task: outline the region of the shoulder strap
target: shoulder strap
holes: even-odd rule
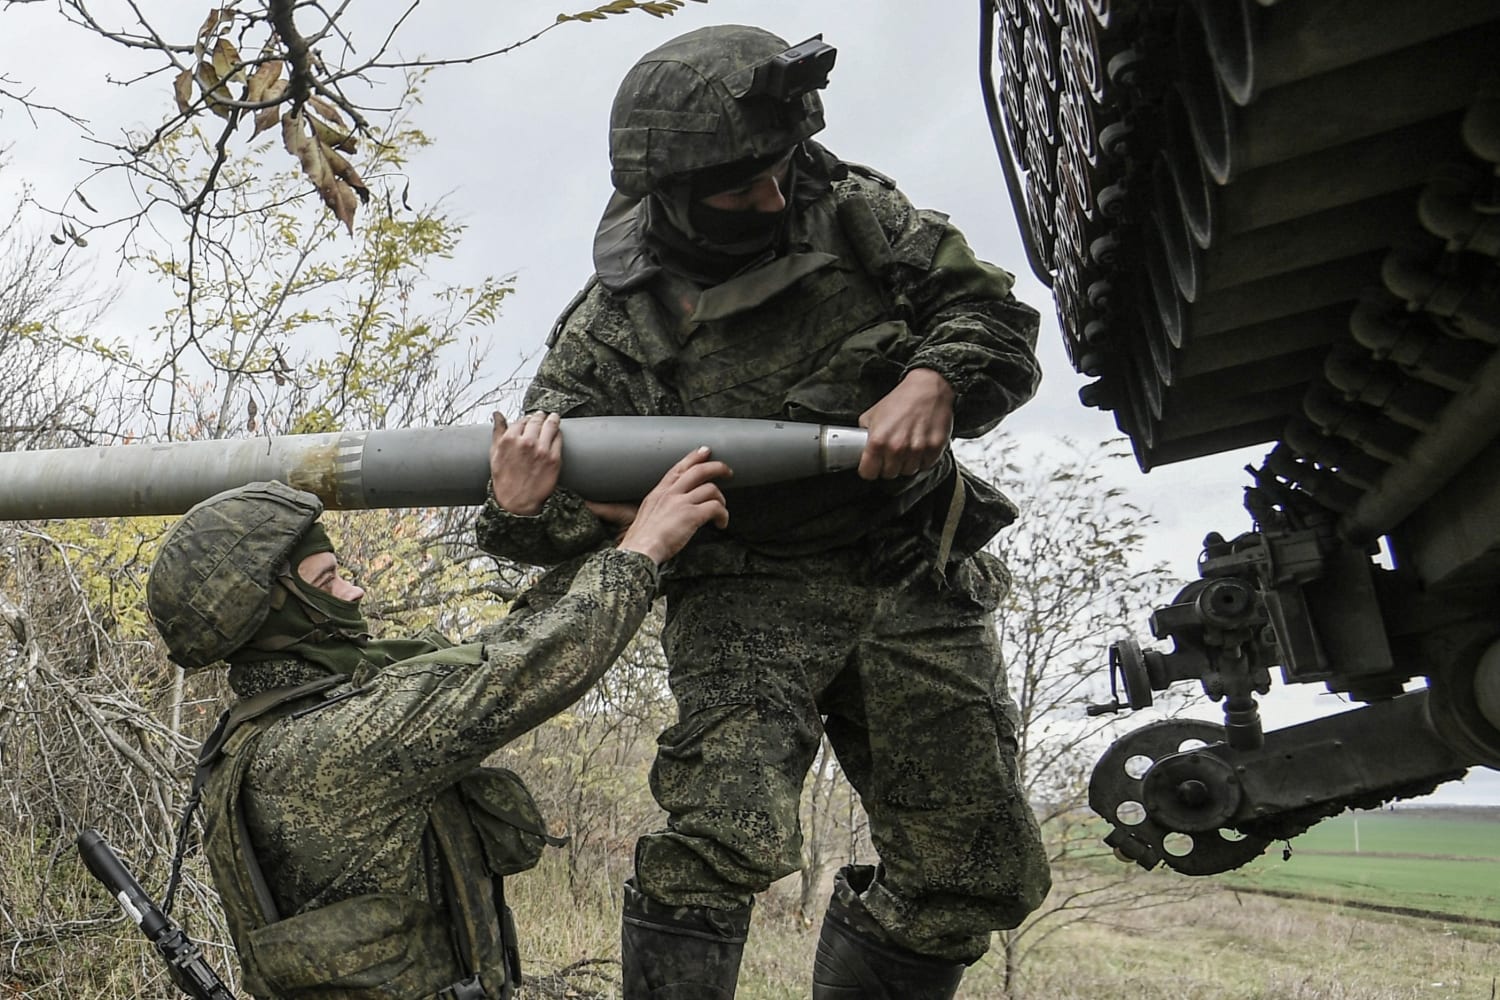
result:
[[[871,280],[887,310],[905,319],[905,303],[894,295],[890,286],[891,274],[897,259],[889,238],[864,193],[856,188],[836,193],[836,218],[845,238],[853,249],[854,255],[864,272]]]
[[[569,318],[584,301],[598,282],[596,276],[590,278],[583,287],[567,304],[559,315],[546,339],[546,347],[550,349],[558,342]]]
[[[241,859],[259,910],[266,925],[274,924],[282,918],[280,912],[253,847],[240,791],[236,789],[233,793],[232,816],[235,827],[235,837],[239,845]]]
[[[349,678],[340,674],[329,674],[295,687],[274,689],[246,698],[238,700],[221,714],[214,728],[204,742],[199,753],[192,786],[195,793],[201,790],[202,786],[228,738],[242,725],[258,718],[278,707],[299,699],[324,692],[340,684],[347,683]],[[324,700],[319,706],[330,702]]]
[[[168,883],[164,896],[163,911],[170,913],[174,896],[181,879],[181,866],[185,853],[191,820],[201,801],[203,788],[227,741],[243,725],[284,704],[309,696],[322,693],[349,679],[341,675],[329,675],[296,687],[273,689],[245,699],[238,700],[221,714],[200,749],[186,802],[179,823]],[[263,909],[271,897],[260,868],[252,853],[247,851],[246,863]],[[237,811],[237,822],[243,823],[243,817]],[[317,707],[333,702],[325,699]],[[242,843],[248,844],[248,839],[242,837]]]
[[[888,189],[896,189],[898,185],[894,179],[878,170],[866,164],[847,161],[841,161],[849,172],[873,181]]]

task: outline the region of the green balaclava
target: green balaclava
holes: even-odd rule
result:
[[[273,594],[271,611],[260,627],[246,644],[226,657],[231,665],[231,682],[246,666],[298,659],[328,672],[350,676],[377,671],[400,660],[436,650],[438,645],[424,638],[371,640],[369,627],[356,602],[342,600],[302,580],[296,569],[307,556],[335,550],[322,524],[313,523],[289,553],[287,570],[277,578],[282,590]]]

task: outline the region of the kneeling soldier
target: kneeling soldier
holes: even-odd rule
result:
[[[714,481],[729,471],[701,448],[678,463],[645,499],[619,542],[582,560],[564,594],[549,603],[521,597],[510,615],[468,644],[453,646],[434,636],[372,640],[358,603],[365,592],[343,576],[316,497],[275,482],[225,492],[196,506],[170,530],[153,565],[147,589],[150,612],[175,662],[192,672],[226,661],[236,700],[206,744],[194,786],[205,807],[205,848],[250,993],[263,998],[501,998],[511,996],[520,969],[500,878],[535,864],[547,835],[531,797],[514,773],[481,765],[486,756],[570,705],[601,677],[633,635],[656,595],[657,571],[703,524],[727,522],[723,497]],[[511,427],[497,414],[490,461],[496,490],[553,489],[561,459],[557,417],[535,414]]]

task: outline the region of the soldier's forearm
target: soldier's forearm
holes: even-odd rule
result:
[[[476,528],[478,544],[485,552],[526,565],[550,566],[598,547],[605,541],[608,533],[606,526],[586,508],[581,497],[565,489],[559,489],[551,495],[537,515],[529,517],[510,514],[489,498],[480,514]]]

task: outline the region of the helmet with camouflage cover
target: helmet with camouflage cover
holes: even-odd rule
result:
[[[824,128],[823,107],[815,87],[786,100],[758,90],[756,72],[788,49],[786,41],[763,29],[734,25],[701,28],[673,39],[644,55],[625,76],[613,103],[610,120],[611,180],[616,190],[626,197],[639,199],[660,191],[667,182],[706,168],[783,153]]]
[[[244,645],[268,617],[277,578],[287,571],[289,553],[322,513],[323,505],[315,495],[276,482],[254,483],[215,495],[190,509],[170,530],[160,546],[147,581],[147,603],[152,620],[167,645],[171,659],[189,672],[209,667]]]

